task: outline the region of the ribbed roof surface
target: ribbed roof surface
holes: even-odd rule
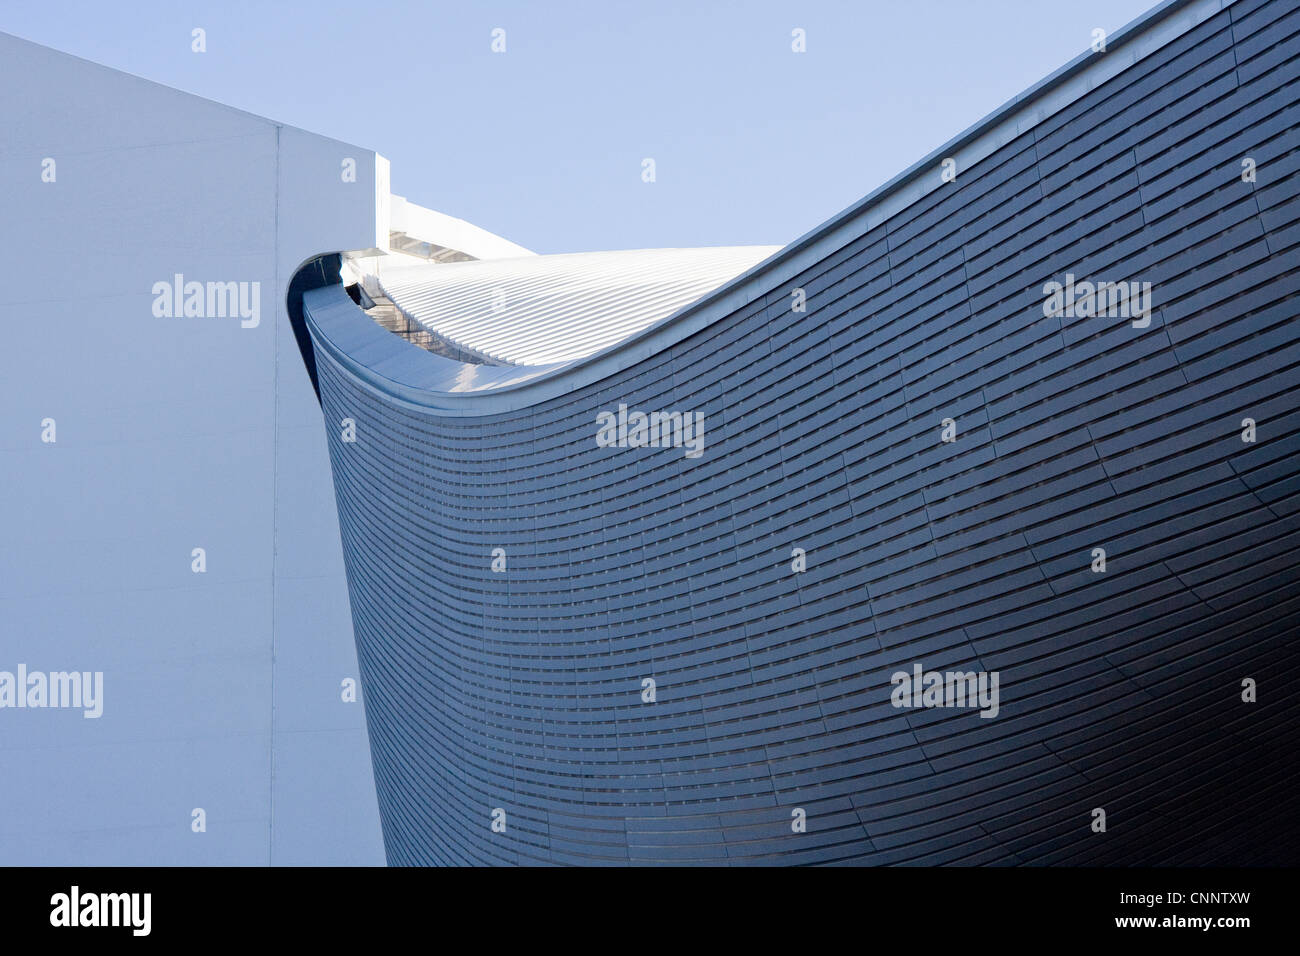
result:
[[[579,359],[619,342],[705,295],[777,251],[780,247],[752,246],[600,252],[437,264],[382,262],[378,279],[386,295],[413,320],[441,336],[500,362],[522,365],[539,365]]]

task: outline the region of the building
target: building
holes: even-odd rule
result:
[[[579,863],[1168,864],[1281,862],[1295,849],[1296,829],[1267,810],[1295,791],[1295,769],[1276,757],[1297,729],[1292,657],[1300,610],[1300,325],[1300,137],[1296,134],[1300,9],[1288,2],[1193,0],[1163,4],[826,224],[692,301],[581,342],[573,330],[620,323],[640,295],[667,302],[692,253],[665,267],[660,253],[527,258],[385,269],[345,256],[302,301],[329,443],[386,850],[390,864]]]
[[[0,307],[6,345],[0,363],[0,446],[4,474],[0,516],[0,865],[383,864],[383,855],[361,703],[345,703],[344,682],[358,679],[320,411],[288,320],[284,293],[300,265],[324,251],[366,249],[388,241],[386,163],[374,153],[223,106],[1,34],[0,251],[12,277]],[[101,673],[100,717],[85,719],[82,708],[18,707],[5,696],[5,676]]]
[[[782,247],[609,251],[545,256],[391,193],[384,157],[0,35],[2,255],[14,279],[0,309],[7,338],[0,393],[6,495],[0,497],[0,864],[1106,864],[1291,863],[1296,847],[1294,654],[1300,623],[1300,249],[1300,11],[1291,0],[1169,0],[808,235]]]

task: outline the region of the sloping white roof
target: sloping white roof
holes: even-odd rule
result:
[[[442,337],[497,361],[519,365],[539,365],[570,361],[598,352],[673,314],[779,250],[775,245],[686,249],[659,249],[534,256],[484,261],[425,263],[394,255],[378,261],[377,281],[384,294],[409,318]]]

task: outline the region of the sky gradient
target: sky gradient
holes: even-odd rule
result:
[[[51,2],[5,6],[0,29],[152,80],[380,152],[391,160],[393,190],[421,204],[468,220],[541,253],[705,245],[785,244],[829,218],[1086,49],[1095,26],[1113,32],[1154,5],[1148,0],[992,0],[980,3],[922,0],[907,3],[768,0],[748,3],[372,3],[363,8],[351,3],[138,3]],[[191,52],[191,29],[206,29],[207,52]],[[807,53],[791,52],[791,30],[806,30]],[[506,30],[506,53],[491,52],[491,31]],[[641,162],[655,158],[656,182],[641,181]]]

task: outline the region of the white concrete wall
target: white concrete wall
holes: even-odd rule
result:
[[[298,265],[318,253],[370,247],[384,226],[376,221],[376,154],[281,125],[0,34],[0,270],[0,475],[0,669],[103,671],[103,717],[88,720],[74,710],[0,707],[0,864],[378,864],[383,860],[362,706],[341,701],[340,681],[358,675],[322,419],[282,302]],[[153,285],[178,273],[192,281],[260,282],[260,320],[155,316]],[[191,551],[206,548],[207,573],[193,574]],[[192,809],[206,810],[206,833],[192,832]],[[341,163],[356,159],[357,183],[343,182]],[[56,443],[41,441],[45,418],[56,420]],[[54,182],[41,179],[46,157],[56,161]]]

